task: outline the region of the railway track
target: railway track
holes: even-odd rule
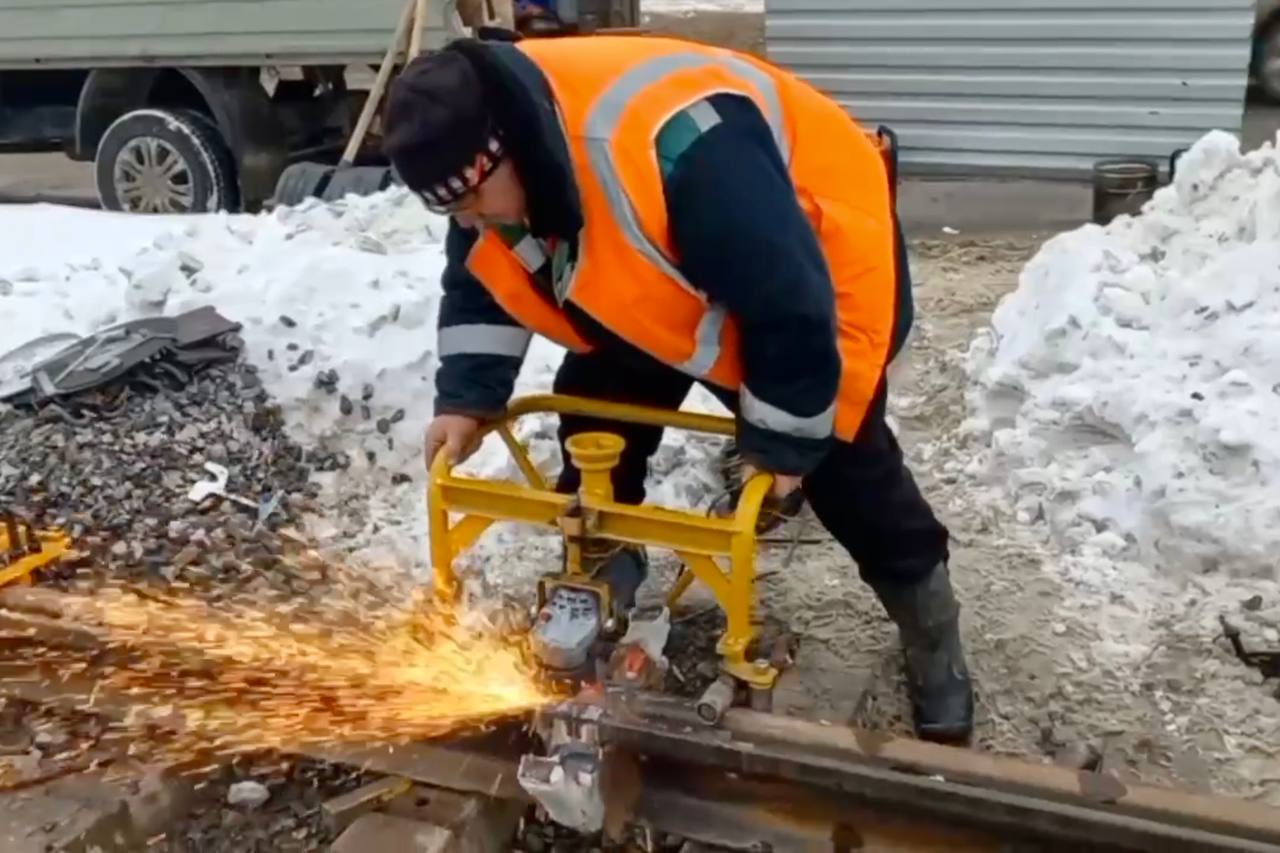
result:
[[[1079,771],[731,707],[714,726],[701,721],[689,701],[663,695],[614,691],[590,702],[574,701],[542,709],[540,716],[580,730],[589,729],[604,749],[605,834],[632,850],[844,851],[863,850],[1034,851],[1047,850],[1280,851],[1280,810],[1254,803],[1127,783],[1111,772]],[[510,851],[518,822],[537,808],[517,781],[518,760],[533,747],[527,726],[516,721],[480,736],[448,742],[393,745],[338,745],[304,750],[308,757],[361,768],[382,778],[325,806],[339,838],[333,849],[342,853],[373,850]],[[95,712],[121,718],[128,710],[127,700],[41,670],[17,653],[24,641],[92,649],[92,634],[58,618],[57,592],[29,589],[0,592],[0,693],[34,702],[83,707],[91,694]]]

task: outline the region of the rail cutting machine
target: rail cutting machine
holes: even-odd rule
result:
[[[710,725],[740,696],[747,696],[755,708],[767,709],[780,671],[753,647],[761,632],[756,608],[755,544],[773,477],[761,473],[744,484],[734,507],[723,515],[646,505],[626,505],[614,501],[611,476],[625,447],[622,437],[608,432],[580,433],[567,441],[568,463],[581,470],[581,486],[576,494],[558,494],[546,482],[511,429],[519,418],[538,413],[568,414],[733,437],[735,424],[731,418],[627,405],[560,395],[539,395],[514,400],[503,417],[484,428],[500,436],[527,482],[521,484],[468,477],[454,472],[442,453],[432,462],[428,500],[435,593],[446,601],[455,600],[460,589],[453,562],[496,521],[514,521],[558,529],[563,537],[563,565],[538,580],[529,648],[546,674],[577,686],[613,684],[651,689],[659,684],[666,665],[663,650],[670,631],[670,613],[696,580],[704,584],[725,616],[726,626],[717,646],[722,674],[697,703],[698,714]],[[520,780],[559,823],[587,831],[598,828],[603,808],[599,798],[600,752],[583,733],[556,723],[545,735],[548,755],[524,757]],[[638,581],[616,572],[618,551],[628,545],[673,551],[684,564],[659,613],[642,614],[630,605]]]

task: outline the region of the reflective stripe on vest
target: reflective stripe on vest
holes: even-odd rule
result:
[[[558,302],[562,304],[572,283],[575,267],[568,258],[568,244],[564,240],[558,243],[553,255],[549,257],[542,242],[529,233],[524,233],[510,249],[520,263],[531,276],[538,276],[546,265],[551,265],[547,274],[552,283],[552,290]]]
[[[532,274],[536,274],[548,260],[547,256],[541,244],[530,234],[526,234],[511,248],[526,270]]]
[[[528,329],[577,352],[590,351],[590,345],[579,336],[561,310],[550,300],[537,293],[532,272],[526,268],[523,262],[531,257],[531,252],[521,250],[524,258],[508,246],[497,229],[484,229],[468,255],[466,264],[468,271],[478,279],[502,309]]]
[[[626,107],[639,92],[676,72],[717,64],[745,79],[760,92],[767,106],[765,116],[784,162],[788,160],[788,146],[783,127],[780,98],[772,79],[750,63],[735,57],[714,57],[693,53],[676,53],[655,58],[635,66],[624,73],[599,97],[585,121],[586,146],[591,167],[605,194],[617,225],[630,244],[667,276],[706,303],[705,296],[688,282],[659,247],[648,239],[627,196],[610,148],[614,133]],[[721,340],[726,314],[724,307],[709,303],[698,324],[694,354],[678,369],[703,379],[720,358]],[[702,100],[690,107],[705,107],[701,112],[692,111],[688,113],[704,132],[720,120],[709,103]],[[565,294],[571,298],[572,285]]]

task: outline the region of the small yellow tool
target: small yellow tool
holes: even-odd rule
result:
[[[57,562],[71,553],[71,539],[59,530],[36,530],[29,524],[8,512],[0,512],[0,588],[13,583],[31,585],[33,572]]]
[[[596,594],[607,612],[608,587],[592,578],[593,556],[623,543],[672,550],[686,567],[666,596],[667,606],[674,607],[696,578],[708,588],[726,617],[727,627],[717,646],[724,671],[754,689],[771,690],[779,672],[765,660],[748,660],[748,651],[760,628],[754,614],[756,531],[762,505],[773,484],[771,475],[759,474],[745,484],[733,513],[716,518],[696,511],[620,504],[613,501],[611,471],[618,463],[625,443],[620,436],[606,432],[583,433],[567,441],[568,461],[583,473],[578,494],[559,494],[549,487],[510,428],[515,420],[534,413],[566,414],[730,436],[734,435],[734,422],[730,418],[628,405],[560,395],[536,395],[513,401],[502,418],[486,425],[486,432],[496,431],[511,452],[528,485],[479,479],[455,474],[443,453],[433,459],[428,492],[431,555],[436,594],[451,602],[459,591],[453,561],[496,521],[516,521],[560,529],[565,539],[565,569],[540,580],[537,605],[544,605],[554,589],[565,587]]]

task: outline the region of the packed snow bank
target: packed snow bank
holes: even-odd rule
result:
[[[126,259],[144,245],[158,236],[179,226],[182,217],[162,215],[144,217],[42,203],[34,205],[0,205],[0,279],[19,278],[69,264],[114,264]]]
[[[1176,569],[1276,578],[1280,543],[1280,158],[1272,145],[1243,156],[1234,136],[1215,132],[1202,139],[1181,161],[1176,182],[1160,191],[1139,217],[1122,217],[1105,228],[1089,225],[1049,240],[1023,272],[1017,290],[1004,299],[969,352],[971,428],[989,440],[989,451],[980,462],[1011,492],[1022,520],[1045,519],[1063,542],[1101,555],[1134,559]]]
[[[256,216],[129,217],[49,206],[0,208],[0,313],[14,345],[49,333],[84,333],[135,317],[177,313],[208,304],[242,325],[248,359],[281,406],[293,439],[341,463],[315,476],[323,483],[327,517],[316,522],[314,533],[322,538],[350,542],[364,559],[424,570],[427,552],[422,437],[434,400],[436,327],[446,221],[429,213],[406,191],[391,192],[329,204],[311,200],[298,207]],[[708,461],[715,444],[670,432],[654,463],[650,497],[675,506],[705,501],[715,478]],[[533,341],[516,393],[547,392],[564,351],[544,339]],[[530,418],[520,426],[538,461],[551,471],[560,465],[552,417]],[[491,437],[466,468],[474,474],[519,479],[502,442]],[[483,553],[493,555],[524,537],[499,528]],[[718,409],[708,394],[690,400],[695,408]]]

